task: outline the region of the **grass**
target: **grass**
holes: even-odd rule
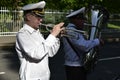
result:
[[[108,24],[108,28],[116,29],[120,29],[120,26],[118,25],[113,24],[109,23]]]
[[[116,20],[112,20],[108,22],[108,28],[115,29],[120,29],[120,20],[114,21]]]

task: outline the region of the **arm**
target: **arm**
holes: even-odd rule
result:
[[[50,57],[54,56],[57,52],[60,46],[60,42],[59,39],[50,34],[47,38],[44,43],[46,47],[46,48],[48,51],[49,57]]]
[[[83,39],[85,38],[81,35],[83,34],[78,34],[79,38],[77,39],[71,39],[71,42],[75,42],[73,43],[75,47],[79,50],[79,49],[85,52],[89,51],[90,49],[94,47],[99,45],[100,44],[99,39],[89,40]]]

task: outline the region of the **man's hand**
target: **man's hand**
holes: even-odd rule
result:
[[[51,34],[56,37],[57,36],[59,35],[62,30],[64,30],[64,26],[63,28],[64,23],[62,21],[61,23],[54,25],[53,30],[52,28]]]
[[[100,42],[100,46],[103,46],[104,45],[104,41],[101,39],[99,39]]]

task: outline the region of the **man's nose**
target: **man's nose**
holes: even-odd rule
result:
[[[39,21],[43,21],[43,19],[42,18],[38,18]]]

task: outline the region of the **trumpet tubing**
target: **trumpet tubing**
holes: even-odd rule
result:
[[[65,27],[65,29],[63,31],[61,31],[62,34],[61,34],[61,38],[62,36],[66,36],[66,37],[74,37],[75,35],[67,34],[67,32],[72,32],[72,33],[80,33],[87,36],[87,32],[82,30],[77,30],[72,28]],[[45,26],[46,30],[49,32],[50,32],[53,28],[54,27],[54,24],[41,24],[41,26]],[[62,32],[63,32],[63,33]],[[65,32],[65,33],[64,33]]]

